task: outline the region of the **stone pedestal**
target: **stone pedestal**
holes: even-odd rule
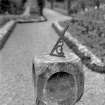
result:
[[[43,56],[37,57],[35,57],[33,63],[33,72],[32,70],[34,83],[34,88],[36,92],[35,91],[35,95],[37,91],[36,105],[69,105],[73,105],[80,99],[83,94],[84,88],[84,77],[83,70],[81,62],[75,59],[75,61],[72,57],[72,56],[64,58],[60,57],[55,57],[47,55]]]

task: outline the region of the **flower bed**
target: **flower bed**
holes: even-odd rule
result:
[[[68,30],[73,36],[74,37],[78,39],[81,43],[87,46],[89,50],[90,50],[97,56],[105,63],[105,27],[104,12],[103,10],[92,10],[92,11],[84,13],[85,14],[77,15],[73,16],[73,19],[72,20],[68,20],[63,22],[60,22],[60,25],[64,27],[68,24],[70,25],[70,28]]]
[[[92,9],[92,7],[89,11],[85,12],[82,14],[80,12],[77,14],[73,14],[72,17],[77,18],[83,19],[87,20],[85,19],[92,20],[90,19],[97,21],[104,21],[105,19],[105,15],[104,17],[105,11],[105,9],[100,9],[102,8],[98,9]]]

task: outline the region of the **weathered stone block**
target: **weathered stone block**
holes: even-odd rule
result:
[[[33,73],[34,87],[35,91],[37,91],[36,105],[55,105],[73,105],[80,99],[83,94],[84,88],[84,76],[82,68],[82,66],[81,62],[75,59],[75,61],[72,57],[72,56],[64,58],[62,57],[56,57],[47,55],[45,56],[35,57],[33,63]]]

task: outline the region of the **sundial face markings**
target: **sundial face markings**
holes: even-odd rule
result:
[[[66,34],[65,33],[69,27],[69,25],[67,25],[63,32],[62,31],[61,36],[56,43],[53,48],[50,54],[51,56],[64,57],[66,57],[64,55],[63,48],[64,42],[62,37]]]

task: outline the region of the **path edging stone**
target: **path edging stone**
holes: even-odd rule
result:
[[[76,55],[79,56],[79,57],[81,60],[84,65],[85,63],[85,67],[86,66],[93,71],[95,71],[101,73],[105,73],[105,64],[95,55],[90,51],[89,51],[87,47],[83,45],[75,38],[68,32],[66,32],[64,38],[63,36],[64,40],[67,40],[64,42],[68,42],[65,44],[67,44],[69,48],[71,48]],[[60,37],[61,33],[64,29],[58,22],[57,20],[56,22],[52,23],[52,26]],[[90,57],[90,60],[85,59],[86,57]],[[72,44],[72,48],[70,45],[68,44]]]
[[[16,25],[16,21],[12,20],[8,22],[0,29],[0,49],[2,49],[6,41],[11,33],[15,27]]]
[[[14,29],[17,23],[30,23],[39,22],[43,22],[47,21],[47,19],[44,15],[42,18],[38,19],[33,19],[35,18],[27,20],[22,19],[22,17],[17,15],[15,16],[14,14],[13,16],[11,15],[9,16],[8,14],[9,18],[14,18],[8,22],[4,25],[2,27],[0,30],[0,49],[2,49],[9,36]],[[15,20],[15,18],[16,18],[16,19]]]
[[[24,16],[20,16],[20,18],[16,19],[17,23],[30,23],[39,22],[43,22],[47,21],[47,18],[44,16],[39,17],[39,19],[32,17],[34,18],[24,19]]]

